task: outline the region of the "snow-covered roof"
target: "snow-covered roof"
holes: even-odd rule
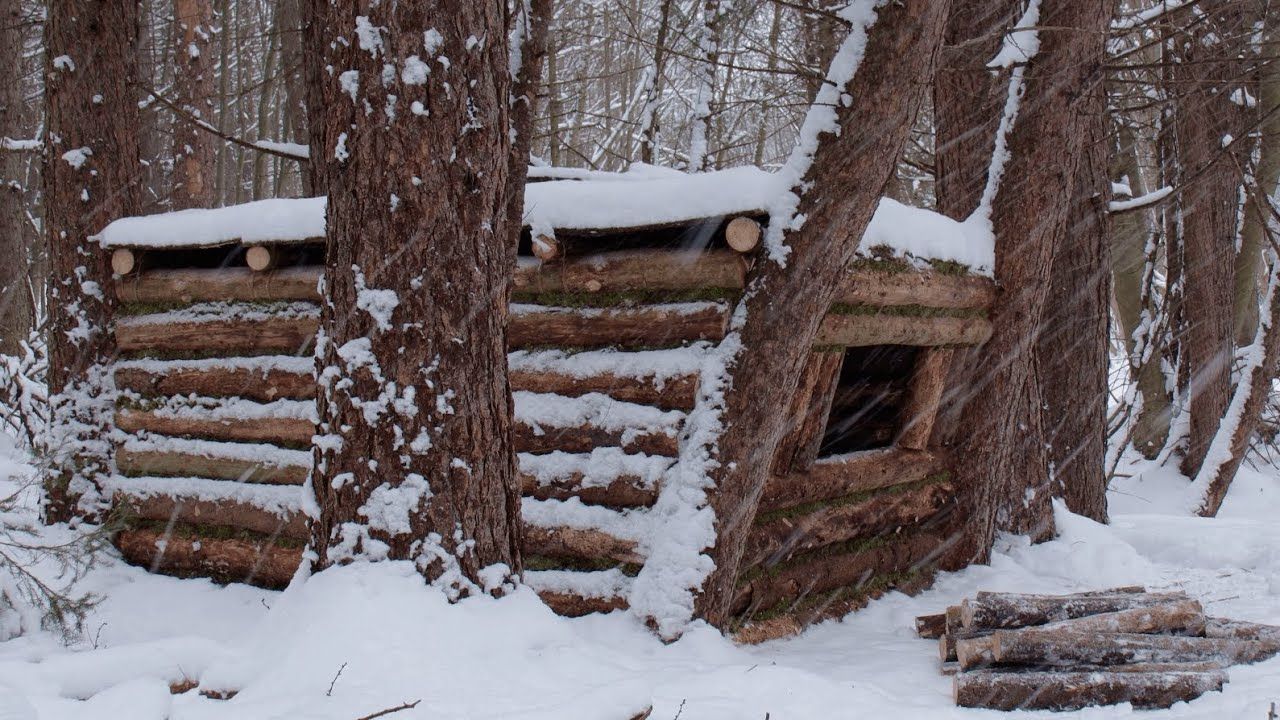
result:
[[[533,168],[534,177],[551,179],[527,184],[524,213],[526,225],[539,233],[598,231],[677,225],[705,218],[767,214],[777,199],[787,191],[781,176],[748,166],[706,173],[692,174],[639,164],[623,174],[553,168]],[[115,220],[96,237],[104,247],[189,248],[234,244],[299,242],[324,236],[325,198],[263,200],[216,209],[197,209]],[[989,274],[993,263],[993,243],[989,232],[969,223],[960,223],[929,210],[911,207],[883,198],[862,242],[863,252],[881,246],[902,257],[960,262],[976,272]]]

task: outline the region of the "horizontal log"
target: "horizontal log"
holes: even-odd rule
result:
[[[824,593],[844,588],[857,588],[872,577],[915,570],[927,564],[953,544],[947,534],[934,532],[917,532],[881,545],[847,553],[826,555],[807,560],[798,559],[789,564],[759,574],[740,587],[733,603],[733,614],[747,617],[769,610],[783,603],[796,603]]]
[[[1160,663],[1206,661],[1227,665],[1256,662],[1270,658],[1280,652],[1280,644],[1272,641],[1118,633],[1098,634],[1028,628],[1017,630],[1001,630],[991,634],[991,656],[995,663],[1005,665],[1069,665],[1078,664],[1113,665],[1152,662]],[[963,646],[961,642],[961,665],[965,664]]]
[[[918,616],[915,621],[917,636],[923,639],[937,639],[942,637],[946,632],[946,616],[944,612],[937,614]]]
[[[117,507],[127,507],[133,516],[141,519],[167,522],[171,520],[194,525],[230,527],[256,532],[262,535],[304,540],[308,538],[306,517],[299,513],[293,513],[283,516],[249,503],[230,498],[213,501],[201,499],[157,495],[142,497],[117,492],[115,499]]]
[[[117,467],[122,474],[130,476],[150,476],[195,477],[256,483],[287,485],[302,485],[310,470],[310,466],[294,465],[275,466],[261,462],[235,458],[207,456],[177,451],[145,450],[134,450],[122,445],[116,449],[115,458]]]
[[[1217,618],[1207,618],[1204,635],[1214,638],[1232,638],[1248,640],[1257,640],[1280,643],[1280,626]]]
[[[557,308],[527,305],[511,315],[508,328],[508,344],[511,349],[552,346],[587,347],[663,347],[701,340],[720,340],[724,335],[728,317],[726,306],[709,303],[693,311],[659,305],[601,309]],[[260,319],[231,319],[194,322],[155,323],[121,322],[116,327],[117,343],[121,351],[210,351],[230,354],[271,352],[301,355],[310,345],[318,329],[319,319],[303,316],[279,316]]]
[[[627,250],[576,257],[557,262],[520,264],[514,271],[514,288],[519,292],[582,292],[681,291],[714,288],[740,291],[744,285],[745,267],[735,252],[728,250],[695,251]],[[123,303],[186,302],[202,300],[320,300],[317,284],[324,268],[318,266],[298,266],[263,274],[245,268],[157,269],[116,281],[116,295]],[[995,296],[994,284],[986,277],[910,271],[892,273],[854,267],[836,302],[860,305],[889,306],[915,305],[934,308],[973,309],[990,307]]]
[[[628,608],[627,598],[616,596],[603,598],[591,597],[584,597],[576,594],[556,592],[547,590],[538,590],[537,593],[542,601],[556,614],[567,617],[578,617],[594,613],[605,613]]]
[[[1193,700],[1206,692],[1221,690],[1227,679],[1226,672],[1219,671],[1199,672],[1106,673],[1098,672],[963,672],[955,675],[953,690],[957,706],[1007,711],[1020,710],[1076,710],[1091,706],[1115,704],[1127,702],[1138,708],[1150,709],[1171,707],[1174,703]]]
[[[197,395],[209,397],[242,397],[262,402],[280,399],[313,399],[316,395],[316,384],[313,373],[274,368],[217,367],[189,368],[179,367],[158,369],[124,366],[115,368],[114,374],[117,387],[147,396],[176,395]],[[619,400],[669,409],[690,410],[694,404],[698,381],[696,374],[665,379],[660,390],[652,377],[634,377],[603,373],[580,377],[548,371],[512,370],[509,376],[512,389],[575,396],[598,392]]]
[[[513,349],[536,347],[667,347],[700,340],[718,341],[724,337],[729,317],[727,304],[703,303],[692,309],[687,304],[584,309],[520,305],[513,308],[508,327],[508,348]]]
[[[850,314],[830,313],[822,321],[814,343],[821,346],[863,347],[881,345],[900,345],[926,347],[980,345],[988,340],[992,331],[991,321],[978,317],[923,316],[879,314]]]
[[[691,410],[695,403],[698,381],[697,375],[684,375],[666,379],[660,390],[652,377],[633,377],[604,373],[580,377],[549,371],[513,370],[508,374],[512,389],[571,396],[579,396],[589,393],[601,393],[618,400],[653,406],[668,410]]]
[[[546,528],[525,523],[523,527],[523,552],[528,555],[590,559],[606,559],[623,563],[642,564],[645,558],[637,552],[635,542],[618,538],[599,530],[566,528]]]
[[[319,301],[318,283],[322,268],[310,266],[298,266],[267,272],[258,272],[246,267],[207,269],[155,269],[116,281],[116,294],[121,303],[160,303],[232,300],[246,301],[299,300]]]
[[[153,411],[137,410],[125,408],[116,411],[115,422],[118,429],[131,433],[150,432],[173,437],[187,437],[236,442],[262,442],[301,445],[309,445],[315,430],[315,424],[311,420],[279,417],[234,419],[213,419],[185,416],[160,415]]]
[[[517,452],[542,453],[556,451],[575,453],[587,453],[597,448],[608,447],[621,447],[625,452],[674,457],[679,454],[678,436],[660,431],[642,431],[623,429],[614,430],[588,425],[566,428],[542,426],[540,433],[527,423],[517,421],[514,425],[514,444]]]
[[[605,485],[582,486],[583,474],[575,472],[567,476],[559,477],[548,483],[540,483],[537,477],[527,473],[520,473],[522,495],[542,500],[567,500],[577,497],[583,504],[608,506],[623,508],[652,506],[657,500],[658,488],[645,488],[639,477],[623,476],[615,479]]]
[[[219,582],[240,582],[280,590],[289,583],[301,559],[302,548],[287,548],[267,542],[232,538],[187,538],[148,529],[131,529],[117,533],[114,543],[126,561],[161,573],[183,577],[207,577]]]
[[[954,486],[946,482],[931,484],[905,492],[875,496],[858,502],[819,508],[805,515],[781,518],[757,525],[750,533],[743,559],[744,568],[759,565],[770,566],[782,562],[796,554],[859,538],[867,538],[893,534],[905,526],[915,524],[935,515],[954,498]]]
[[[944,453],[936,450],[909,450],[889,448],[855,453],[817,461],[808,472],[771,477],[766,485],[759,512],[765,512],[794,507],[815,501],[830,500],[853,494],[921,481],[947,469]]]
[[[1142,633],[1205,636],[1206,620],[1201,602],[1191,599],[1170,602],[1107,613],[1103,613],[1052,623],[1038,627],[1044,630],[1062,630],[1081,633]]]
[[[979,592],[974,598],[965,600],[961,605],[963,627],[968,631],[1027,627],[1092,615],[1185,600],[1187,596],[1182,592],[1160,593],[1119,593],[1112,595],[1095,595],[1061,596]]]
[[[227,354],[268,352],[290,354],[303,354],[311,346],[318,328],[318,318],[303,316],[278,316],[262,319],[230,319],[210,321],[162,323],[117,322],[116,337],[118,348],[124,352],[155,351],[169,352],[204,351]]]
[[[130,391],[146,396],[182,395],[197,395],[207,397],[240,397],[260,402],[268,402],[279,399],[315,399],[317,386],[312,372],[300,373],[285,369],[232,367],[185,368],[179,367],[159,370],[118,365],[113,372],[117,389]]]

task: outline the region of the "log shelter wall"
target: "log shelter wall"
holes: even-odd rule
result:
[[[515,277],[509,340],[518,457],[523,491],[527,580],[557,612],[572,615],[626,608],[630,581],[646,561],[642,540],[645,516],[682,449],[684,420],[696,401],[701,359],[722,340],[756,246],[739,251],[763,217],[757,215],[541,238],[525,233]],[[307,533],[299,498],[310,467],[316,391],[311,347],[319,321],[317,282],[323,270],[323,244],[318,240],[284,245],[242,241],[198,250],[116,249],[113,258],[122,313],[115,330],[122,356],[114,371],[120,398],[115,421],[125,435],[117,447],[113,492],[128,521],[115,542],[128,560],[160,572],[282,588],[294,573]],[[789,415],[792,428],[779,450],[743,563],[733,629],[746,642],[792,633],[813,620],[846,611],[891,588],[916,589],[951,561],[955,498],[944,452],[927,442],[953,347],[980,344],[991,334],[987,313],[995,292],[989,280],[957,270],[870,259],[850,269],[848,288],[826,317]]]

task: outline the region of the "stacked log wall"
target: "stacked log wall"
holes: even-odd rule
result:
[[[132,519],[116,543],[128,560],[164,572],[281,587],[292,577],[306,536],[299,489],[309,472],[315,389],[310,348],[317,328],[320,266],[309,265],[254,271],[248,268],[186,267],[162,257],[119,279],[115,289],[125,311],[115,331],[124,357],[114,371],[122,396],[116,424],[130,436],[117,447],[117,497]],[[570,255],[542,264],[523,260],[517,269],[509,342],[526,530],[524,551],[530,582],[559,613],[575,614],[624,608],[630,580],[643,565],[643,520],[679,454],[684,417],[696,404],[700,358],[726,335],[729,311],[743,288],[745,257],[722,247],[703,251],[622,248],[589,256]],[[749,641],[788,632],[813,619],[856,606],[879,591],[917,586],[944,565],[955,527],[954,498],[944,455],[917,442],[832,457],[817,457],[831,408],[840,403],[838,377],[846,348],[895,345],[938,349],[983,342],[991,330],[984,313],[994,294],[989,280],[948,271],[918,271],[877,262],[851,268],[849,287],[824,321],[805,397],[797,400],[795,431],[767,489],[739,589],[739,637]],[[902,379],[902,407],[928,407],[935,387]],[[913,364],[932,379],[936,387],[937,356],[921,351]]]

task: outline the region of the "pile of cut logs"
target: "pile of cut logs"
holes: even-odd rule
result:
[[[954,675],[954,697],[959,706],[1005,710],[1030,709],[1072,710],[1090,706],[1128,702],[1138,708],[1164,708],[1222,688],[1227,679],[1225,668],[1234,664],[1258,662],[1280,653],[1280,627],[1207,617],[1200,602],[1181,592],[1149,592],[1143,587],[1126,587],[1060,596],[982,592],[941,614],[917,617],[918,636],[939,641],[943,673]]]

